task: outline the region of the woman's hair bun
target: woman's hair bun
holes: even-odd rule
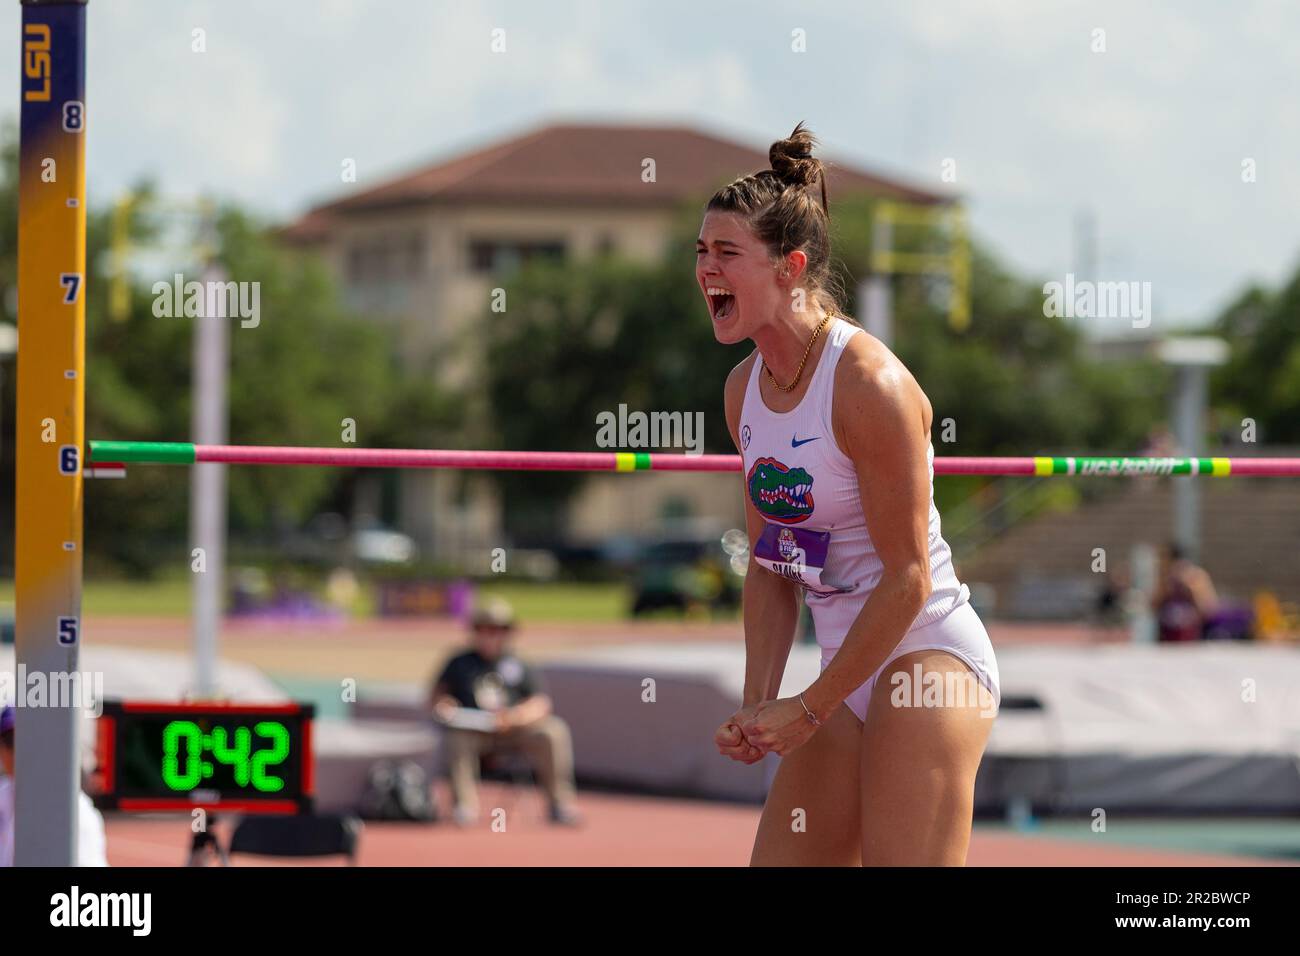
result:
[[[813,134],[800,122],[788,138],[773,143],[769,152],[769,162],[772,170],[781,181],[789,186],[806,187],[815,182],[822,173],[822,162],[811,155],[817,141]]]

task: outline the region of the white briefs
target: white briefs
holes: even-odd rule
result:
[[[951,654],[964,662],[974,673],[975,678],[993,694],[996,707],[1000,702],[1000,688],[998,667],[992,645],[984,625],[972,606],[966,601],[937,621],[911,629],[874,674],[843,701],[860,721],[865,721],[870,700],[877,678],[897,658],[920,650],[940,650]],[[821,668],[826,668],[839,648],[822,647]],[[882,687],[882,692],[889,693],[896,688]],[[911,690],[900,685],[900,689]]]

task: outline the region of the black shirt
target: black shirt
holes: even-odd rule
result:
[[[444,685],[447,693],[458,701],[462,706],[494,711],[513,706],[527,698],[541,692],[540,678],[534,669],[514,655],[506,654],[494,661],[489,661],[473,649],[453,657],[447,664],[436,682]]]

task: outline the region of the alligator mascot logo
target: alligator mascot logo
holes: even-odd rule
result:
[[[783,524],[794,524],[807,520],[813,512],[814,504],[811,488],[813,479],[804,468],[790,468],[774,458],[766,457],[756,460],[747,477],[747,482],[750,498],[757,510],[768,519]]]

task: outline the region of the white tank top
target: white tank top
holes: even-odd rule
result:
[[[754,361],[741,410],[740,435],[748,497],[769,526],[754,553],[776,558],[764,565],[790,577],[813,581],[818,590],[806,589],[806,602],[812,612],[818,644],[825,648],[838,648],[881,576],[882,566],[865,524],[856,471],[851,460],[839,449],[831,425],[836,365],[850,339],[863,329],[836,317],[827,334],[827,340],[804,397],[793,410],[781,413],[768,409],[760,394],[761,354]],[[933,444],[926,445],[930,484],[929,517],[929,557],[932,592],[911,628],[932,624],[969,600],[969,589],[957,580],[950,548],[940,533],[940,517],[933,499]],[[793,554],[795,572],[780,564]],[[750,573],[774,573],[758,567]]]

